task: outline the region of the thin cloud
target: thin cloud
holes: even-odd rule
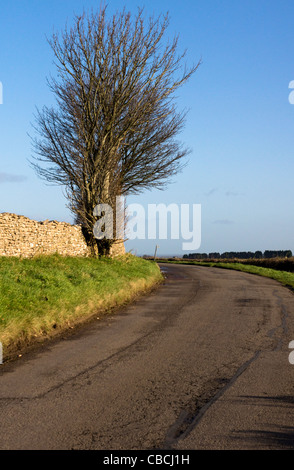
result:
[[[231,220],[227,219],[219,219],[214,221],[213,220],[213,224],[229,225],[235,223]]]
[[[12,174],[0,172],[0,184],[3,183],[15,183],[22,182],[28,179],[27,178],[27,177],[23,175]]]
[[[206,193],[205,194],[206,196],[210,196],[219,190],[217,188],[213,188],[211,189]]]
[[[239,194],[238,192],[230,191],[226,191],[225,195],[229,197],[232,196],[238,196]]]
[[[235,191],[228,190],[224,192],[222,190],[221,193],[223,194],[227,197],[236,197],[240,195],[241,194]],[[209,197],[216,193],[220,191],[220,189],[218,188],[212,188],[204,194],[206,195],[204,196]]]

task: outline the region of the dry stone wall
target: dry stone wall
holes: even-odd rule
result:
[[[40,222],[33,220],[23,216],[9,213],[0,213],[0,256],[15,256],[30,257],[42,254],[49,254],[58,253],[65,256],[89,256],[90,252],[82,233],[81,226],[62,222],[45,220]],[[122,241],[118,241],[113,245],[111,253],[112,256],[120,255],[125,253],[125,248]]]

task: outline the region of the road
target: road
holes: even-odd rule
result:
[[[70,336],[49,343],[11,363],[0,366],[0,449],[65,450],[69,449],[134,450],[154,449],[169,450],[174,449],[217,450],[294,449],[294,367],[289,360],[289,342],[294,339],[294,294],[273,280],[239,272],[214,268],[161,264],[166,276],[165,283],[152,293],[101,320],[94,320]]]

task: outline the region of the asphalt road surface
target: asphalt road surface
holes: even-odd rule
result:
[[[167,277],[165,283],[149,295],[102,320],[93,321],[70,336],[47,344],[36,351],[24,355],[17,361],[0,365],[0,450],[32,449],[141,450],[148,449],[175,450],[294,449],[294,366],[289,359],[289,344],[294,338],[294,293],[269,279],[224,269],[174,265],[161,265]]]

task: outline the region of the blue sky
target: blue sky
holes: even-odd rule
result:
[[[294,78],[294,0],[168,0],[128,1],[108,0],[108,14],[125,7],[135,13],[138,6],[145,6],[146,15],[170,13],[169,37],[179,34],[179,51],[187,49],[187,64],[197,63],[201,57],[202,64],[187,84],[179,91],[177,104],[179,109],[189,108],[185,128],[180,138],[191,149],[188,165],[164,191],[149,191],[127,199],[128,204],[138,203],[147,209],[149,203],[201,204],[201,245],[198,252],[251,251],[294,249],[293,179],[294,107],[289,101],[289,84]],[[45,78],[55,71],[52,52],[45,38],[51,36],[54,30],[62,31],[66,22],[71,23],[74,14],[93,7],[98,9],[100,2],[88,0],[10,0],[6,3],[2,0],[0,22],[0,80],[3,86],[3,102],[0,106],[0,212],[13,212],[38,220],[50,219],[72,222],[72,216],[66,206],[67,202],[60,187],[47,185],[35,175],[28,162],[32,154],[31,141],[28,134],[33,134],[32,124],[36,107],[53,104],[54,100]],[[181,240],[129,240],[125,246],[137,254],[153,254],[157,243],[159,255],[183,254]]]

